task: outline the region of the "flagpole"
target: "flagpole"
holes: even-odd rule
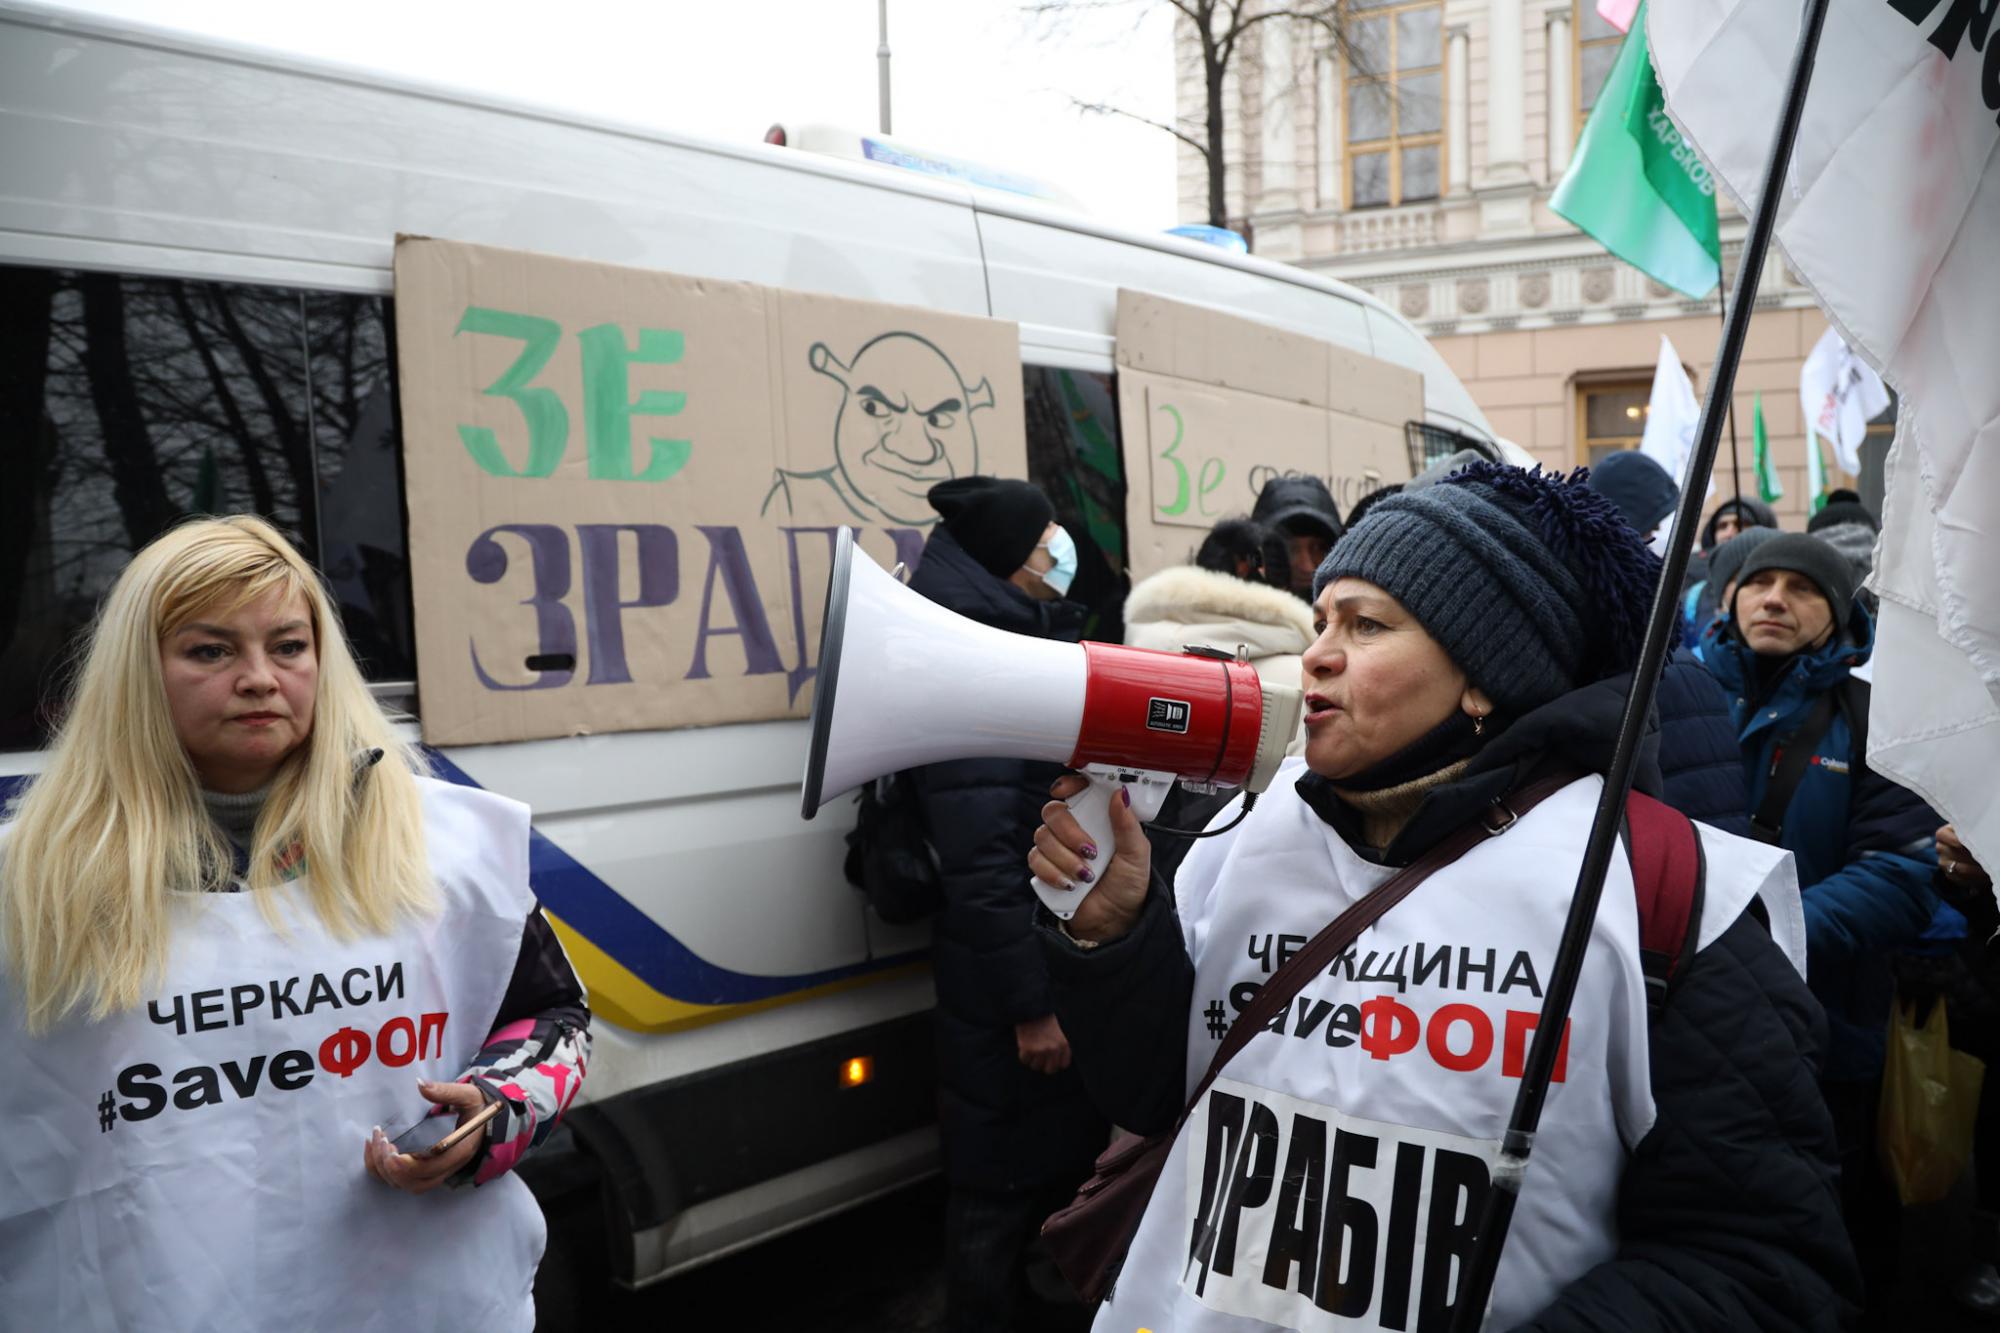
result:
[[[1746,238],[1696,438],[1694,461],[1683,492],[1641,651],[1562,936],[1512,1112],[1486,1194],[1475,1245],[1453,1302],[1453,1333],[1476,1333],[1482,1324],[1543,1109],[1618,833],[1641,739],[1669,644],[1677,627],[1681,587],[1719,446],[1723,419],[1730,402],[1764,261],[1775,225],[1783,180],[1794,146],[1829,0],[1805,0],[1786,96]]]
[[[1737,503],[1738,527],[1744,526],[1741,505],[1742,495],[1737,427],[1734,414],[1732,393],[1728,408],[1728,421],[1731,449],[1732,483],[1734,498]],[[1728,324],[1728,308],[1719,298],[1718,311],[1726,340]],[[1703,487],[1704,499],[1707,487]]]

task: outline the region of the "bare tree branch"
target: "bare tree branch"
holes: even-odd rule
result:
[[[1171,124],[1146,117],[1122,108],[1103,103],[1093,103],[1071,96],[1070,100],[1074,109],[1084,113],[1121,117],[1164,131],[1202,155],[1205,160],[1208,156],[1207,145]]]
[[[1193,78],[1200,78],[1198,113],[1168,121],[1147,116],[1104,102],[1071,97],[1074,108],[1092,114],[1120,116],[1165,132],[1200,155],[1206,167],[1208,221],[1214,226],[1229,226],[1227,175],[1236,166],[1255,168],[1253,158],[1234,163],[1227,154],[1227,124],[1237,108],[1227,106],[1230,73],[1239,56],[1254,68],[1239,73],[1239,80],[1258,73],[1257,38],[1241,51],[1238,45],[1259,26],[1278,19],[1311,27],[1326,35],[1324,44],[1314,42],[1316,48],[1341,54],[1362,75],[1368,74],[1346,32],[1345,15],[1339,0],[1301,0],[1264,9],[1248,0],[1023,0],[1022,13],[1054,24],[1076,15],[1126,9],[1130,3],[1141,3],[1155,10],[1169,7],[1192,27],[1192,43],[1177,29],[1175,39],[1178,98]],[[1295,93],[1304,86],[1297,64],[1282,72],[1281,90]]]
[[[1231,8],[1232,21],[1225,35],[1225,53],[1223,59],[1226,64],[1237,40],[1254,27],[1278,18],[1319,27],[1333,36],[1336,46],[1345,49],[1345,32],[1338,20],[1336,7],[1330,4],[1298,8],[1289,7],[1262,11],[1244,16],[1240,4]]]

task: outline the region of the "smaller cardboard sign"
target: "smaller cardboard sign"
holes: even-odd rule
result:
[[[1423,417],[1423,380],[1419,372],[1256,322],[1138,292],[1120,291],[1118,312],[1119,405],[1129,489],[1130,571],[1134,579],[1190,560],[1201,534],[1225,518],[1246,516],[1268,481],[1287,474],[1321,477],[1343,513],[1374,489],[1410,476],[1403,423]]]
[[[1227,448],[1228,441],[1254,441],[1255,466],[1273,474],[1323,472],[1327,448],[1326,413],[1320,409],[1278,399],[1213,389],[1188,381],[1141,375],[1134,387],[1142,390],[1146,403],[1145,463],[1150,473],[1153,524],[1206,530],[1225,517],[1246,512],[1257,494],[1247,478],[1246,450]],[[1128,466],[1140,462],[1128,452]]]

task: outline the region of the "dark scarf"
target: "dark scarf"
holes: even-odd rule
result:
[[[1409,787],[1412,812],[1430,787],[1442,783],[1462,772],[1464,765],[1499,733],[1490,718],[1482,733],[1475,733],[1473,719],[1455,708],[1445,720],[1410,744],[1361,773],[1336,780],[1309,771],[1298,779],[1297,790],[1314,813],[1357,849],[1376,845],[1367,835],[1369,819],[1385,813],[1372,801],[1352,801],[1349,797]]]

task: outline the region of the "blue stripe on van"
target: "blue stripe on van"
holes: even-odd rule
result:
[[[899,965],[925,956],[918,951],[807,974],[768,976],[735,972],[703,959],[539,831],[531,828],[530,869],[531,887],[544,906],[655,991],[686,1003],[712,1005],[754,1002]],[[471,787],[481,786],[436,749],[425,746],[425,753],[440,778]]]

